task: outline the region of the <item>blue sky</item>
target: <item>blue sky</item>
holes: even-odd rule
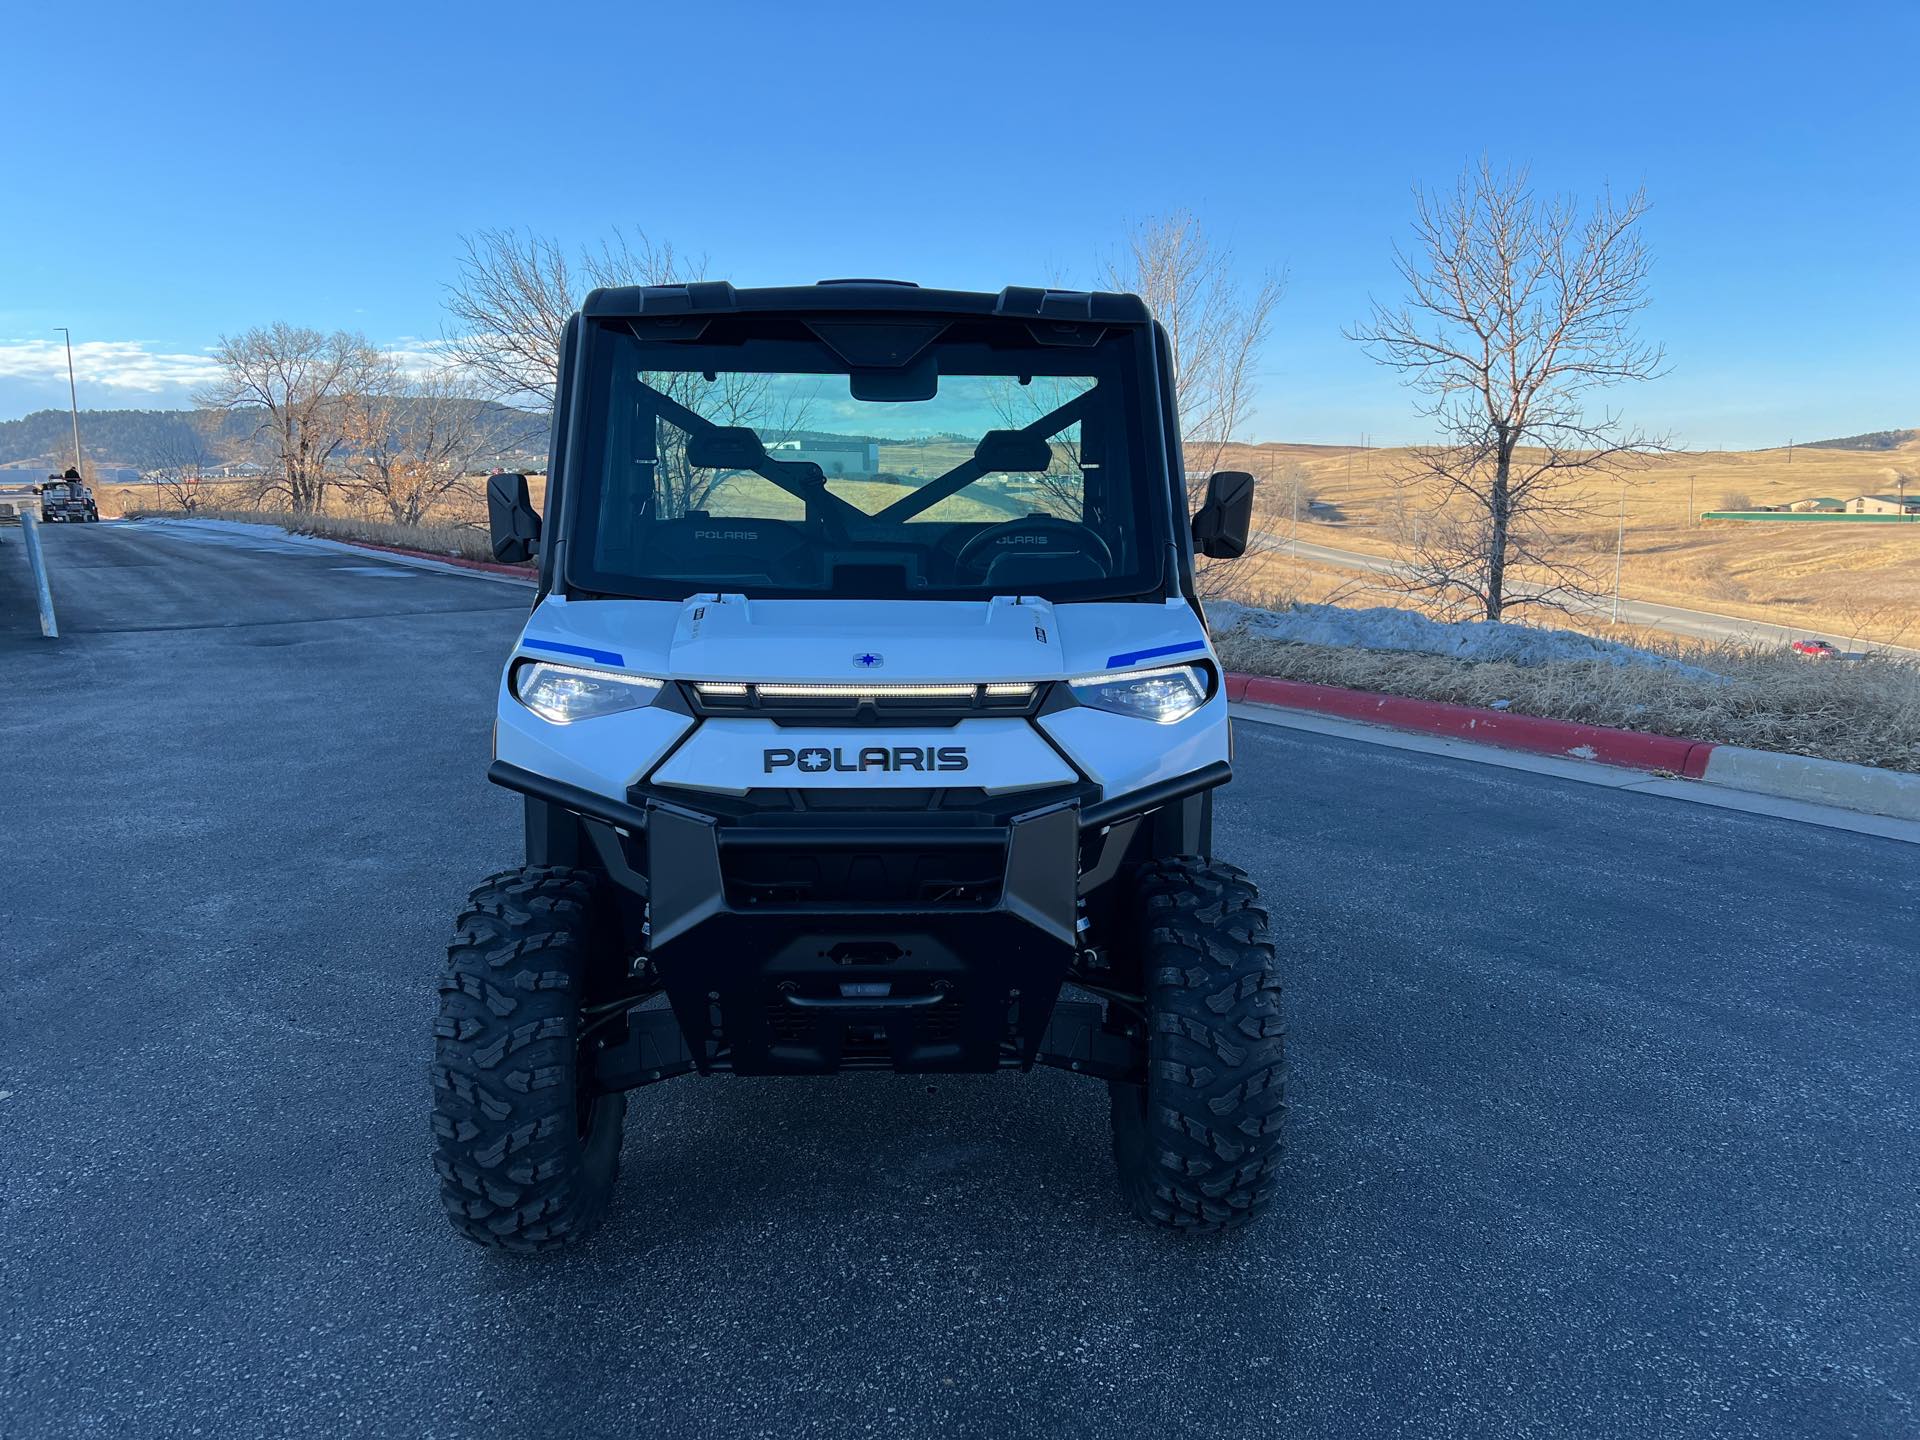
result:
[[[13,6],[1,57],[12,101],[0,137],[0,419],[66,400],[57,324],[81,342],[83,406],[184,403],[218,334],[274,319],[357,330],[394,349],[437,337],[461,233],[508,224],[585,242],[616,223],[709,257],[709,273],[749,285],[871,273],[966,288],[1088,279],[1135,219],[1183,206],[1197,214],[1248,275],[1283,270],[1288,285],[1262,365],[1256,437],[1335,442],[1420,436],[1409,396],[1339,333],[1395,289],[1390,247],[1407,233],[1410,187],[1445,183],[1472,157],[1527,164],[1546,190],[1648,187],[1655,206],[1645,230],[1658,262],[1647,332],[1668,344],[1672,375],[1619,396],[1631,418],[1697,446],[1755,446],[1920,422],[1920,104],[1913,99],[1920,5],[1700,4],[1129,4],[525,5],[156,5]]]

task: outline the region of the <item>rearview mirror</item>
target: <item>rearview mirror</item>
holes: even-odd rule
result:
[[[1207,558],[1234,559],[1244,555],[1249,541],[1253,507],[1254,476],[1244,472],[1216,472],[1210,476],[1205,499],[1192,518],[1192,532],[1198,551]]]
[[[532,505],[526,475],[518,473],[503,473],[490,476],[487,483],[487,497],[492,552],[497,561],[512,564],[525,564],[537,554],[541,529],[541,518]]]
[[[938,386],[938,374],[935,355],[929,350],[908,364],[892,368],[852,368],[849,375],[849,391],[853,399],[865,402],[919,402],[935,398]]]

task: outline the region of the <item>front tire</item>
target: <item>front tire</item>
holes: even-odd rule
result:
[[[1285,1066],[1279,974],[1256,889],[1244,872],[1223,862],[1182,856],[1145,864],[1135,877],[1134,923],[1149,1027],[1146,1084],[1110,1086],[1114,1146],[1122,1191],[1136,1216],[1158,1227],[1189,1232],[1234,1229],[1258,1217],[1275,1195],[1282,1150]]]
[[[616,1178],[625,1112],[625,1094],[597,1092],[590,1079],[591,1052],[582,1046],[582,1006],[617,984],[618,950],[607,941],[614,929],[591,873],[564,867],[526,867],[492,876],[473,891],[455,924],[436,1018],[432,1125],[443,1206],[456,1231],[477,1244],[524,1253],[544,1252],[585,1237],[604,1219]]]

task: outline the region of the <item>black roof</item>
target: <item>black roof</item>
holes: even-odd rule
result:
[[[704,281],[678,285],[609,287],[592,290],[583,304],[582,313],[595,318],[629,318],[736,312],[810,312],[831,311],[1004,316],[1010,318],[1143,325],[1151,319],[1144,302],[1130,294],[1010,286],[996,293],[925,289],[908,282],[871,279],[825,280],[813,285],[740,289],[725,281]]]

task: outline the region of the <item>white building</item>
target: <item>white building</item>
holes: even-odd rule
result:
[[[1847,502],[1847,513],[1866,514],[1920,515],[1920,492],[1904,495],[1863,495],[1854,497]]]
[[[822,439],[818,440],[790,440],[777,442],[767,447],[770,457],[776,460],[817,464],[826,478],[872,478],[879,470],[878,444],[847,440]]]

